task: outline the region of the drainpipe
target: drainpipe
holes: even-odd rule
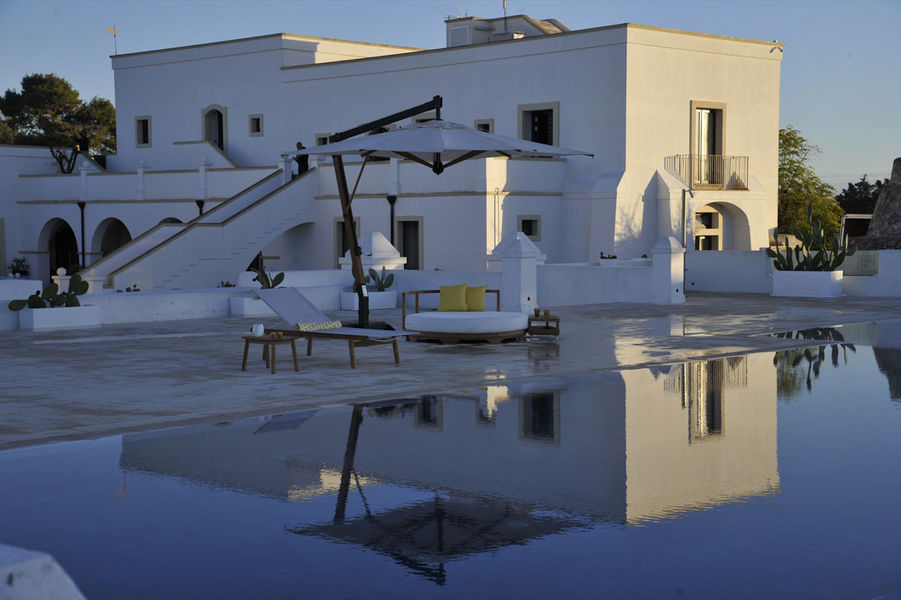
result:
[[[687,222],[686,224],[687,216],[687,209],[686,192],[694,199],[694,193],[690,189],[683,188],[681,196],[681,242],[683,249],[687,248],[686,244],[687,240]]]
[[[147,166],[147,162],[143,160],[138,165],[137,173],[137,177],[136,200],[145,200],[145,170]]]
[[[81,267],[85,268],[86,264],[85,255],[86,257],[85,240],[85,212],[86,202],[88,195],[87,179],[88,171],[85,167],[80,168],[80,198],[77,204],[80,211],[81,237]]]
[[[198,195],[201,200],[205,200],[208,196],[207,179],[207,170],[212,164],[207,157],[203,157],[202,161],[198,164]]]
[[[85,246],[85,212],[86,202],[82,200],[77,202],[77,206],[79,207],[80,211],[81,235],[81,266],[83,269],[86,265],[85,257],[86,253]]]

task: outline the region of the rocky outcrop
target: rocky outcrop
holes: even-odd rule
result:
[[[891,177],[888,185],[883,188],[878,198],[867,235],[859,239],[856,244],[859,249],[866,250],[893,249],[901,249],[901,158],[896,158],[893,163]]]

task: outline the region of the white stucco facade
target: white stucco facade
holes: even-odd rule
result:
[[[714,209],[715,249],[756,249],[765,245],[776,222],[777,156],[781,44],[625,24],[571,32],[558,23],[523,20],[524,36],[491,33],[496,41],[425,50],[281,34],[112,57],[116,89],[118,155],[108,157],[106,172],[63,175],[27,168],[0,153],[5,256],[32,255],[40,278],[58,263],[47,248],[60,219],[70,226],[82,251],[78,201],[84,201],[86,263],[96,263],[98,277],[113,279],[121,267],[103,269],[101,246],[110,223],[118,219],[133,240],[167,219],[173,235],[190,236],[192,219],[225,203],[265,178],[293,166],[284,156],[300,139],[309,147],[323,137],[442,95],[444,119],[514,137],[546,136],[550,143],[594,154],[563,159],[487,159],[466,161],[438,176],[407,160],[367,164],[353,205],[361,232],[381,232],[403,252],[419,254],[407,267],[485,271],[486,257],[506,234],[526,229],[549,263],[597,261],[601,252],[629,259],[649,255],[657,240],[672,235],[693,251],[695,211]],[[332,166],[324,160],[308,176],[314,181],[290,187],[286,172],[276,196],[307,207],[288,222],[268,208],[268,188],[241,214],[230,214],[228,242],[241,246],[243,235],[257,240],[271,269],[325,269],[337,267],[340,211]],[[703,152],[738,157],[746,171],[690,182],[670,158],[701,153],[695,120],[698,108],[716,112],[716,144]],[[142,252],[165,252],[165,237],[160,231],[124,264],[140,261]],[[466,25],[471,19],[448,20],[448,35]],[[359,165],[349,160],[348,177],[353,185]],[[742,189],[717,189],[728,179]],[[205,226],[223,225],[210,214]]]

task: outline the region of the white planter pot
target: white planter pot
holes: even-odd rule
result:
[[[92,327],[99,327],[101,314],[99,305],[84,305],[76,307],[62,307],[38,309],[25,308],[19,311],[19,330],[47,330]]]
[[[844,295],[843,288],[843,271],[773,271],[772,296],[809,297],[839,297]]]
[[[393,308],[397,308],[397,292],[392,289],[387,291],[369,291],[369,306],[370,310]],[[342,310],[358,310],[358,298],[356,293],[352,292],[340,292],[340,304]]]
[[[253,317],[274,316],[273,312],[260,298],[250,297],[233,296],[229,298],[231,316],[244,317]]]

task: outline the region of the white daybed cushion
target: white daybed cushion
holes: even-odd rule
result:
[[[528,323],[528,317],[525,313],[488,311],[484,312],[468,312],[437,311],[410,314],[406,316],[405,330],[438,333],[478,334],[487,333],[499,333],[527,329]]]

